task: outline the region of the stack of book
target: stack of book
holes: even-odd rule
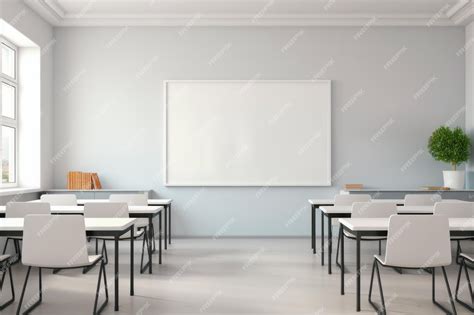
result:
[[[72,190],[84,190],[101,189],[102,187],[97,173],[82,172],[76,171],[69,171],[67,178],[67,189]]]

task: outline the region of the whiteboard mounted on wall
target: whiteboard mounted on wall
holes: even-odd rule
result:
[[[182,80],[164,81],[165,130],[164,135],[164,163],[165,185],[170,186],[331,186],[331,80],[258,80],[254,81],[202,80],[196,81]]]

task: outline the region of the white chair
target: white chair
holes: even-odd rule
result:
[[[51,206],[76,206],[77,204],[77,199],[76,195],[72,194],[42,194],[40,198],[42,202],[46,202],[50,203]]]
[[[126,203],[130,206],[147,206],[148,204],[148,198],[146,194],[111,194],[109,197],[109,201],[112,202]]]
[[[456,314],[456,311],[453,298],[444,266],[450,265],[452,260],[451,256],[450,235],[448,218],[440,216],[412,215],[392,215],[389,220],[389,223],[385,256],[375,255],[372,270],[369,292],[369,302],[379,314],[386,314],[386,309],[379,269],[379,265],[386,267],[396,268],[419,269],[430,269],[432,276],[432,302],[448,314]],[[441,267],[448,293],[452,310],[449,310],[435,300],[435,269]],[[372,292],[375,269],[377,272],[377,276],[382,305],[380,309],[372,300]]]
[[[335,196],[334,201],[334,206],[352,206],[354,202],[366,202],[371,201],[371,196],[367,194],[340,194]]]
[[[397,204],[389,202],[381,202],[373,201],[371,202],[357,202],[352,204],[351,218],[388,218],[392,215],[397,215]],[[340,228],[337,249],[336,261],[339,267],[340,265],[338,261],[339,251],[339,247],[340,241],[342,237],[346,237],[350,239],[356,239],[356,236],[349,232],[341,230]],[[360,238],[363,241],[378,241],[379,245],[379,255],[381,255],[381,241],[388,238],[384,236],[368,236]]]
[[[125,203],[112,202],[102,203],[91,203],[93,202],[84,204],[84,218],[129,218],[129,206]],[[135,240],[143,236],[143,241],[141,259],[140,272],[143,273],[150,264],[143,265],[145,247],[145,243],[148,252],[148,256],[150,259],[151,249],[147,234],[147,225],[140,227],[135,225],[135,230],[133,236]],[[96,246],[95,250],[98,255],[98,240],[103,240],[101,253],[104,257],[106,265],[108,262],[108,258],[106,244],[106,240],[113,240],[113,237],[95,237],[96,242]],[[118,238],[121,240],[130,240],[131,235],[129,231]],[[88,272],[91,268],[85,268],[84,273]]]
[[[13,280],[11,268],[11,256],[9,255],[0,255],[0,271],[2,274],[0,281],[0,291],[2,291],[7,272],[8,271],[10,279],[11,298],[5,302],[0,305],[0,310],[2,310],[14,302],[15,298],[15,293]]]
[[[437,202],[443,201],[440,195],[438,194],[406,194],[405,197],[404,202],[404,206],[432,206]]]
[[[40,203],[24,202],[10,202],[6,204],[5,218],[23,218],[27,215],[32,214],[50,214],[51,212],[49,203],[39,202]],[[9,241],[12,240],[14,244],[15,252],[17,257],[12,261],[16,262],[21,259],[21,253],[20,242],[22,239],[22,237],[9,237],[6,241],[3,250],[2,254],[5,254]]]
[[[467,260],[471,265],[474,264],[474,257],[468,255],[464,253],[460,253],[460,256],[461,262],[458,274],[456,287],[455,298],[459,303],[468,309],[472,312],[474,312],[474,296],[472,286],[469,275],[468,270],[466,263]],[[470,304],[467,303],[460,299],[459,295],[460,291],[460,286],[461,274],[463,269],[464,269],[468,287],[469,291],[469,295],[471,300]],[[465,288],[465,286],[462,287]]]
[[[93,314],[99,314],[104,308],[108,302],[108,292],[105,267],[104,261],[102,255],[97,255],[89,256],[87,252],[86,235],[84,217],[79,215],[29,215],[24,218],[23,239],[22,262],[28,268],[18,307],[17,314],[23,311],[25,314],[30,312],[42,302],[42,269],[64,269],[83,268],[88,266],[92,266],[100,262],[100,267],[94,305]],[[25,305],[26,310],[22,310],[22,304],[29,277],[32,267],[39,268],[39,287],[38,300],[32,304],[32,300]],[[104,303],[99,307],[97,307],[102,275],[104,276],[105,298]]]
[[[148,198],[147,194],[141,193],[143,194],[111,194],[109,197],[109,202],[127,203],[130,206],[148,206]],[[153,222],[149,223],[149,221],[145,218],[137,218],[136,222],[136,226],[141,228],[148,227],[148,234],[149,232],[148,238],[152,240],[153,244],[153,251],[155,247],[154,230],[154,226]]]
[[[437,202],[434,207],[434,215],[445,216],[449,218],[474,218],[474,203],[470,202]],[[462,237],[454,236],[450,239],[457,242],[456,260],[457,264],[460,264],[460,260],[459,256],[462,250],[460,243],[461,240],[469,240],[473,237]]]

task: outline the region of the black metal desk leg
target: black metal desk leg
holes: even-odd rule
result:
[[[130,248],[130,295],[133,296],[134,294],[134,230],[135,228],[133,224],[131,228]]]
[[[114,262],[115,260],[114,271],[114,281],[115,283],[114,292],[115,298],[114,296],[115,304],[115,311],[119,311],[119,237],[115,235],[114,241],[115,253]]]
[[[159,264],[162,264],[162,214],[160,211],[159,216]]]
[[[361,280],[360,251],[360,234],[356,232],[356,261],[357,269],[356,267],[357,273],[357,288],[356,292],[357,306],[357,312],[360,312],[361,309],[360,304],[360,293],[361,295],[360,288]]]
[[[152,252],[152,247],[154,236],[154,232],[148,234],[151,235],[151,238],[149,238],[147,244],[148,255],[149,263],[148,261],[149,267],[148,265],[149,273],[150,274],[152,274],[152,264],[153,266],[152,260],[152,256],[153,250]],[[152,220],[152,218],[149,219]]]
[[[311,205],[311,243],[313,251],[313,253],[314,255],[316,251],[315,244],[315,206],[313,205]]]
[[[332,257],[332,220],[330,216],[328,215],[327,214],[328,233],[328,274],[332,274],[332,261],[331,263]]]
[[[344,295],[345,293],[345,289],[344,276],[345,272],[344,257],[344,237],[342,224],[340,224],[341,236],[340,242],[341,258],[341,295]]]
[[[172,226],[171,215],[171,204],[169,204],[168,207],[169,226],[168,231],[169,229],[169,235],[168,239],[170,245],[171,243],[171,238],[172,234],[171,230]]]
[[[167,218],[168,214],[167,216],[168,211],[166,207],[164,210],[164,223],[165,221],[164,230],[164,249],[167,250],[168,240],[168,236],[167,229],[168,231]]]
[[[324,266],[324,214],[321,210],[321,265]]]

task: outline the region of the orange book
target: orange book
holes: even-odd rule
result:
[[[70,171],[69,173],[68,171],[67,182],[67,188],[71,190],[77,189],[81,189],[81,185],[80,180],[81,182],[81,172],[74,171]]]
[[[89,190],[92,189],[92,174],[90,173],[82,173],[81,184],[81,189],[85,190]]]
[[[92,189],[102,189],[102,187],[97,173],[92,173]]]

